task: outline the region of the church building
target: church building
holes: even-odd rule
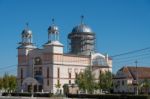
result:
[[[42,48],[38,48],[33,44],[32,39],[33,34],[32,33],[28,26],[22,31],[21,36],[22,39],[17,49],[18,49],[18,66],[17,70],[18,72],[17,76],[18,90],[19,92],[23,91],[24,92],[30,92],[32,88],[33,88],[35,92],[50,92],[56,94],[59,90],[59,92],[63,93],[63,85],[66,84],[75,84],[75,80],[77,76],[80,72],[84,72],[85,69],[89,67],[93,69],[92,70],[93,74],[95,74],[95,79],[97,78],[98,79],[100,73],[103,72],[108,71],[112,71],[112,59],[107,55],[109,54],[104,55],[100,53],[95,52],[95,45],[96,35],[89,26],[88,26],[84,23],[83,22],[83,16],[80,24],[74,27],[73,27],[72,31],[68,34],[68,41],[69,51],[66,53],[64,53],[64,46],[59,39],[59,34],[60,34],[58,26],[55,23],[53,18],[52,23],[49,27],[48,30],[48,39],[46,43],[45,44],[44,43]]]

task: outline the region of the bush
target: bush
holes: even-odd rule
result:
[[[106,99],[150,99],[150,96],[146,95],[137,95],[139,96],[135,95],[127,95],[123,94],[125,95],[115,94],[110,94],[100,95],[86,94],[68,94],[68,97],[71,98],[93,98]]]
[[[20,96],[31,97],[32,94],[30,93],[2,93],[2,96],[8,96],[10,94],[12,96]],[[51,93],[34,93],[34,97],[50,97],[54,94]]]

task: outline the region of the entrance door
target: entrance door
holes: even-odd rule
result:
[[[43,85],[39,85],[39,92],[42,92],[43,87],[41,86]]]
[[[29,92],[31,92],[32,88],[31,84],[30,86],[29,84],[27,90]]]

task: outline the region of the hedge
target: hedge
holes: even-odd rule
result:
[[[31,97],[32,94],[30,93],[2,93],[2,96],[10,96],[8,95],[15,96],[20,96]],[[50,97],[54,94],[51,93],[34,93],[34,97]]]
[[[114,94],[108,94],[98,95],[84,94],[68,94],[67,96],[70,98],[93,98],[106,99],[150,99],[150,96],[146,95],[128,95]]]

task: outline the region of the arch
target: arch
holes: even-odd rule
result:
[[[35,85],[39,85],[39,82],[35,79],[31,77],[27,77],[29,78],[24,79],[22,84],[24,85],[28,85],[32,84]]]

